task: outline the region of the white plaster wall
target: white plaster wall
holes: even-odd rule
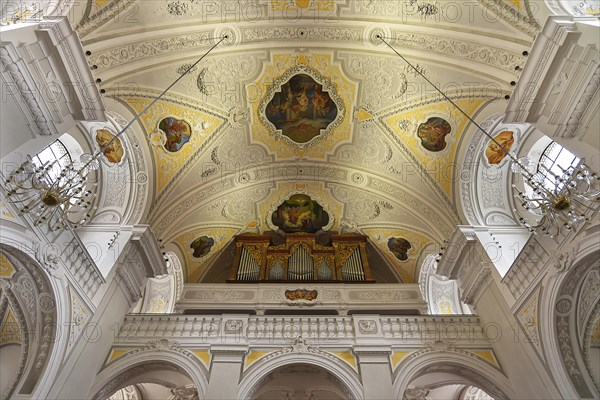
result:
[[[17,374],[17,366],[19,361],[21,350],[21,345],[17,344],[8,344],[0,347],[0,393],[4,393],[9,388]]]
[[[475,305],[475,309],[489,337],[495,339],[493,343],[494,352],[499,362],[511,383],[515,393],[522,399],[538,399],[543,400],[560,398],[560,394],[551,378],[546,372],[540,360],[534,352],[530,344],[526,342],[525,338],[516,320],[510,311],[496,285],[493,281],[480,297]]]
[[[67,360],[49,393],[48,398],[79,400],[89,398],[89,390],[103,364],[116,335],[120,327],[125,313],[129,308],[129,301],[115,279],[113,279],[107,292],[100,304],[95,315],[90,322],[85,332],[72,351],[74,355]]]

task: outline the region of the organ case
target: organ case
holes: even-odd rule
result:
[[[365,247],[366,243],[366,236],[354,234],[339,234],[331,236],[331,246],[327,246],[317,243],[317,235],[308,233],[286,234],[285,243],[277,245],[271,245],[271,237],[267,235],[251,234],[243,234],[236,237],[236,250],[229,282],[374,282],[370,273]]]

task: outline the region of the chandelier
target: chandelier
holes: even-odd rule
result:
[[[95,211],[94,202],[96,195],[97,182],[94,181],[92,172],[100,169],[100,156],[145,113],[188,73],[192,70],[215,48],[229,36],[223,36],[215,44],[163,91],[145,108],[139,113],[106,144],[93,154],[83,154],[80,158],[64,166],[57,160],[48,161],[41,165],[37,164],[29,155],[25,162],[5,179],[2,186],[8,196],[8,201],[16,206],[21,214],[27,215],[32,219],[35,226],[46,224],[50,231],[55,231],[66,228],[71,229],[79,227],[88,222]]]
[[[380,35],[375,36],[385,44],[418,74],[437,90],[441,95],[461,113],[506,154],[511,160],[511,171],[522,176],[525,188],[521,190],[516,184],[512,184],[513,196],[521,208],[527,211],[529,215],[523,215],[517,208],[513,208],[513,212],[517,215],[519,223],[536,235],[542,234],[554,237],[560,233],[561,229],[572,230],[580,223],[591,219],[598,211],[600,204],[600,178],[597,173],[591,171],[582,158],[576,165],[564,169],[557,165],[562,172],[559,176],[544,165],[533,162],[526,156],[518,158],[494,138],[424,75],[422,71],[411,63],[396,50]],[[555,180],[553,187],[548,187],[545,183],[547,175]],[[537,167],[537,172],[531,171]]]

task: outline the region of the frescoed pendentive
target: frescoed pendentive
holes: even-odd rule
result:
[[[287,200],[282,203],[272,215],[272,223],[286,233],[303,232],[313,233],[320,230],[329,223],[329,215],[316,201],[312,200],[310,196],[303,194],[294,194]]]
[[[428,119],[425,123],[420,124],[417,130],[417,136],[421,139],[421,143],[424,148],[432,152],[438,152],[444,150],[447,145],[445,138],[449,133],[450,135],[452,129],[450,124],[442,118],[437,117],[433,117]]]
[[[119,138],[113,139],[116,136],[108,130],[104,129],[98,129],[96,133],[95,139],[103,154],[110,163],[116,164],[120,163],[122,159],[124,154],[124,150],[121,142]]]
[[[403,238],[391,237],[388,241],[388,248],[394,255],[398,260],[402,261],[406,261],[408,258],[408,252],[412,247],[409,241]]]
[[[193,251],[193,258],[200,258],[205,256],[209,253],[215,242],[213,238],[206,236],[201,236],[194,240],[190,245],[190,247]]]
[[[338,108],[331,98],[328,92],[324,90],[322,85],[306,74],[299,73],[293,76],[281,86],[267,105],[265,113],[268,120],[285,136],[297,143],[301,144],[306,143],[320,134],[335,120],[338,114]]]
[[[493,138],[498,144],[490,140],[485,151],[485,154],[489,164],[496,165],[500,163],[507,155],[507,151],[510,151],[514,143],[514,135],[512,131],[502,131]],[[499,143],[502,147],[498,145]]]
[[[172,117],[167,117],[160,121],[158,128],[165,134],[166,138],[164,145],[165,149],[170,152],[177,152],[181,149],[183,145],[189,141],[192,134],[191,126],[186,121]]]

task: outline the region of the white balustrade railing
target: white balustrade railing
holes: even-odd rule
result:
[[[463,346],[485,348],[498,338],[501,333],[498,326],[481,326],[478,317],[468,316],[387,316],[358,314],[351,316],[259,316],[240,314],[224,314],[220,315],[130,315],[126,317],[115,340],[116,344],[138,345],[152,340],[161,339],[173,340],[181,344],[218,344],[232,341],[254,345],[259,344],[286,343],[301,337],[309,342],[320,343],[355,344],[365,340],[370,341],[377,340],[382,344],[397,346],[416,346],[441,342]]]

